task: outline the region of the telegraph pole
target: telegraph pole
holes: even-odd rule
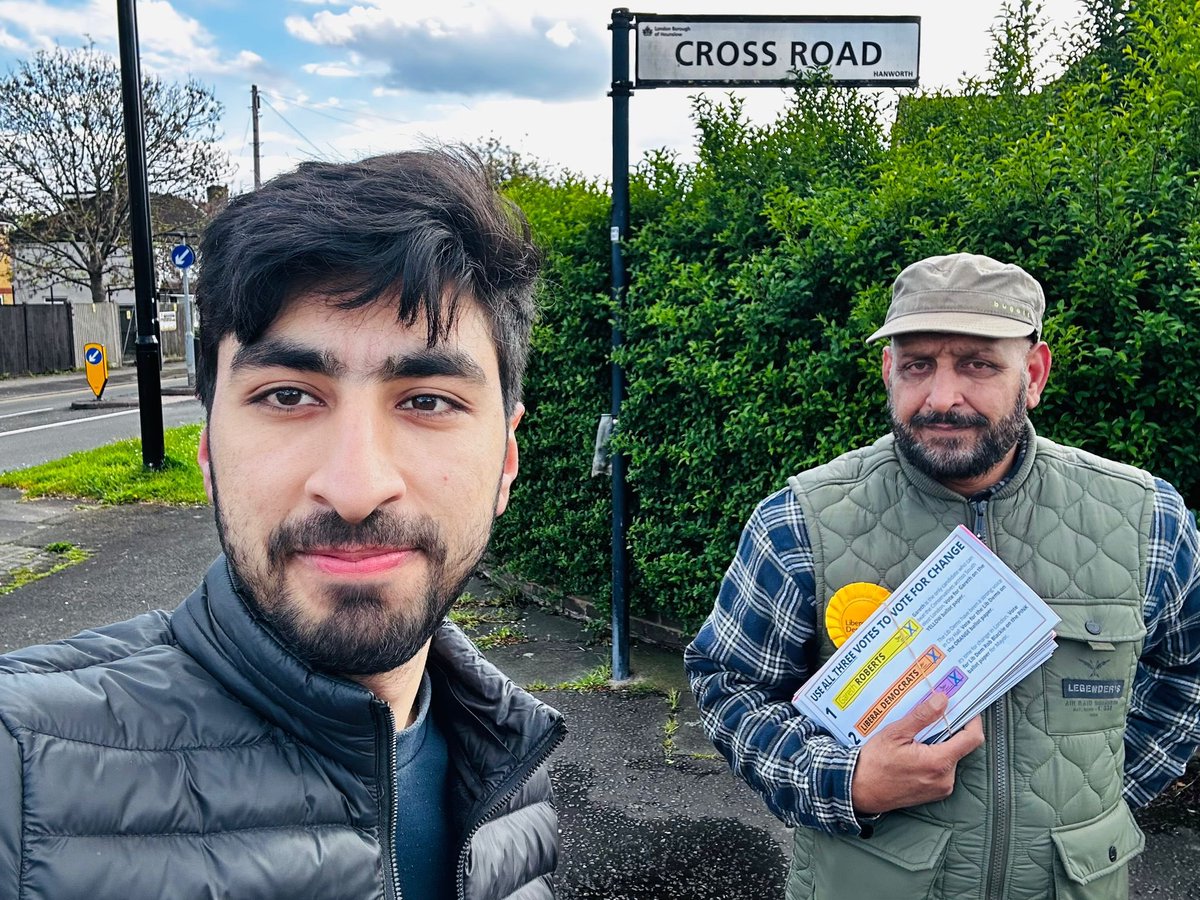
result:
[[[253,158],[254,190],[260,189],[261,183],[259,116],[260,104],[258,88],[256,84],[251,85],[253,146]]]
[[[154,270],[145,146],[145,140],[135,2],[131,0],[117,0],[118,25],[127,174],[131,223],[131,248],[134,273],[137,334],[136,359],[143,466],[156,470],[163,466],[165,454],[160,375],[161,355],[155,328],[157,323]]]

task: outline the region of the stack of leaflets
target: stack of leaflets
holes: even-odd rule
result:
[[[793,704],[848,747],[859,745],[938,691],[948,696],[948,706],[942,719],[920,732],[915,739],[928,744],[943,741],[1051,657],[1056,647],[1053,630],[1060,618],[967,528],[960,526],[849,635],[834,654],[794,695]]]

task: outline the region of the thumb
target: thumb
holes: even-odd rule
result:
[[[948,698],[940,692],[934,691],[930,697],[916,706],[895,723],[898,734],[910,740],[923,729],[937,722],[943,716],[948,704]]]

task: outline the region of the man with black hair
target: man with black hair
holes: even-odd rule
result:
[[[163,898],[550,898],[557,853],[557,823],[545,761],[565,733],[559,714],[519,688],[484,660],[445,616],[484,552],[494,517],[504,511],[519,461],[515,439],[539,258],[521,213],[495,193],[478,161],[464,153],[438,150],[377,157],[353,164],[308,163],[229,204],[204,234],[198,303],[203,315],[199,393],[208,414],[198,454],[224,552],[183,605],[0,658],[0,896],[40,900]]]

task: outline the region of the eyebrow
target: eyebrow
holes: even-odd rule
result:
[[[235,353],[231,362],[231,369],[235,371],[257,368],[283,368],[335,377],[344,373],[346,368],[332,353],[293,342],[276,339],[266,339],[253,344],[240,346]]]
[[[997,358],[1002,355],[993,343],[958,343],[947,348],[955,358],[982,357],[990,359]],[[898,342],[893,345],[895,354],[916,358],[928,358],[938,355],[945,345],[941,345],[933,349],[902,344]]]
[[[290,341],[266,339],[257,343],[239,347],[230,363],[233,371],[258,368],[282,368],[334,377],[345,375],[348,368],[333,353]],[[481,366],[468,354],[456,349],[436,347],[388,357],[373,373],[380,380],[392,380],[431,377],[455,377],[482,384],[486,383],[487,377]]]
[[[481,366],[468,354],[454,348],[434,347],[391,357],[379,367],[378,376],[383,379],[400,379],[445,376],[459,378],[482,384],[486,383],[487,377]]]

